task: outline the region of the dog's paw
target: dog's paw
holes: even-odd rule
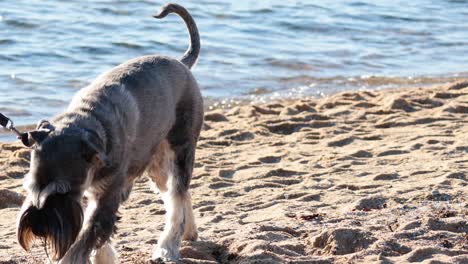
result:
[[[163,264],[166,262],[161,259],[159,259],[153,260],[155,259],[150,259],[146,262],[149,264]]]
[[[116,256],[116,252],[112,245],[108,242],[107,241],[100,249],[96,250],[93,251],[91,255],[91,264],[118,264],[119,262]]]
[[[174,262],[178,260],[180,256],[179,257],[179,252],[175,250],[170,250],[165,248],[159,247],[157,247],[153,253],[152,258],[153,263],[162,263],[168,261],[174,261]]]
[[[91,264],[90,260],[87,258],[79,257],[75,257],[71,255],[65,255],[65,257],[61,259],[58,263],[59,264]]]
[[[76,246],[72,246],[66,253],[63,257],[63,258],[58,261],[58,264],[90,264],[90,260],[88,254],[86,254],[84,249],[81,247]]]

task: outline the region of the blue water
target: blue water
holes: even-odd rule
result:
[[[424,0],[402,1],[298,1],[276,0],[264,1],[191,0],[178,2],[190,10],[198,25],[202,39],[202,51],[199,62],[193,72],[209,101],[231,102],[235,99],[262,100],[272,97],[318,95],[351,89],[372,89],[413,85],[425,85],[445,82],[468,76],[468,1],[434,1]],[[103,71],[134,57],[154,53],[180,57],[186,49],[188,41],[185,25],[177,16],[171,16],[161,21],[152,18],[164,1],[43,1],[7,0],[0,3],[0,111],[11,116],[19,124],[30,124],[41,118],[47,118],[63,110],[75,92],[90,82]]]

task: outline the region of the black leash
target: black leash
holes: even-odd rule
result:
[[[1,113],[0,114],[0,125],[9,130],[13,132],[17,135],[18,139],[20,139],[24,145],[28,146],[28,134],[26,133],[22,133],[15,128],[14,125],[13,121]]]

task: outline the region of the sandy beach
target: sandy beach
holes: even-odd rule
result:
[[[468,263],[468,81],[430,87],[373,91],[344,92],[324,98],[239,106],[231,109],[207,111],[205,118],[205,124],[199,143],[191,190],[200,240],[195,242],[182,242],[180,263]],[[24,252],[16,242],[15,227],[16,216],[25,194],[22,188],[22,179],[28,168],[29,151],[18,144],[0,144],[0,263],[46,263],[46,256],[39,241],[30,253]],[[151,190],[147,178],[139,179],[130,198],[120,209],[121,218],[114,241],[122,263],[146,263],[164,225],[164,211],[161,199]]]

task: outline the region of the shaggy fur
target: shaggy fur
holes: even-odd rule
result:
[[[34,237],[44,238],[54,252],[53,258],[63,263],[113,263],[115,258],[109,240],[115,229],[116,214],[120,204],[127,199],[135,179],[146,171],[162,195],[167,212],[165,229],[154,250],[153,259],[174,260],[179,257],[179,248],[181,237],[192,240],[198,238],[188,190],[192,174],[196,145],[203,121],[203,102],[198,86],[190,70],[197,60],[200,48],[198,30],[190,14],[181,6],[174,4],[165,5],[157,18],[162,18],[173,12],[182,17],[189,30],[191,45],[180,61],[164,56],[145,56],[128,61],[104,73],[88,86],[78,92],[65,112],[52,120],[40,122],[36,130],[29,133],[28,142],[33,148],[30,169],[25,182],[28,195],[18,219],[18,240],[26,250]],[[86,195],[88,205],[83,216],[80,200]]]

